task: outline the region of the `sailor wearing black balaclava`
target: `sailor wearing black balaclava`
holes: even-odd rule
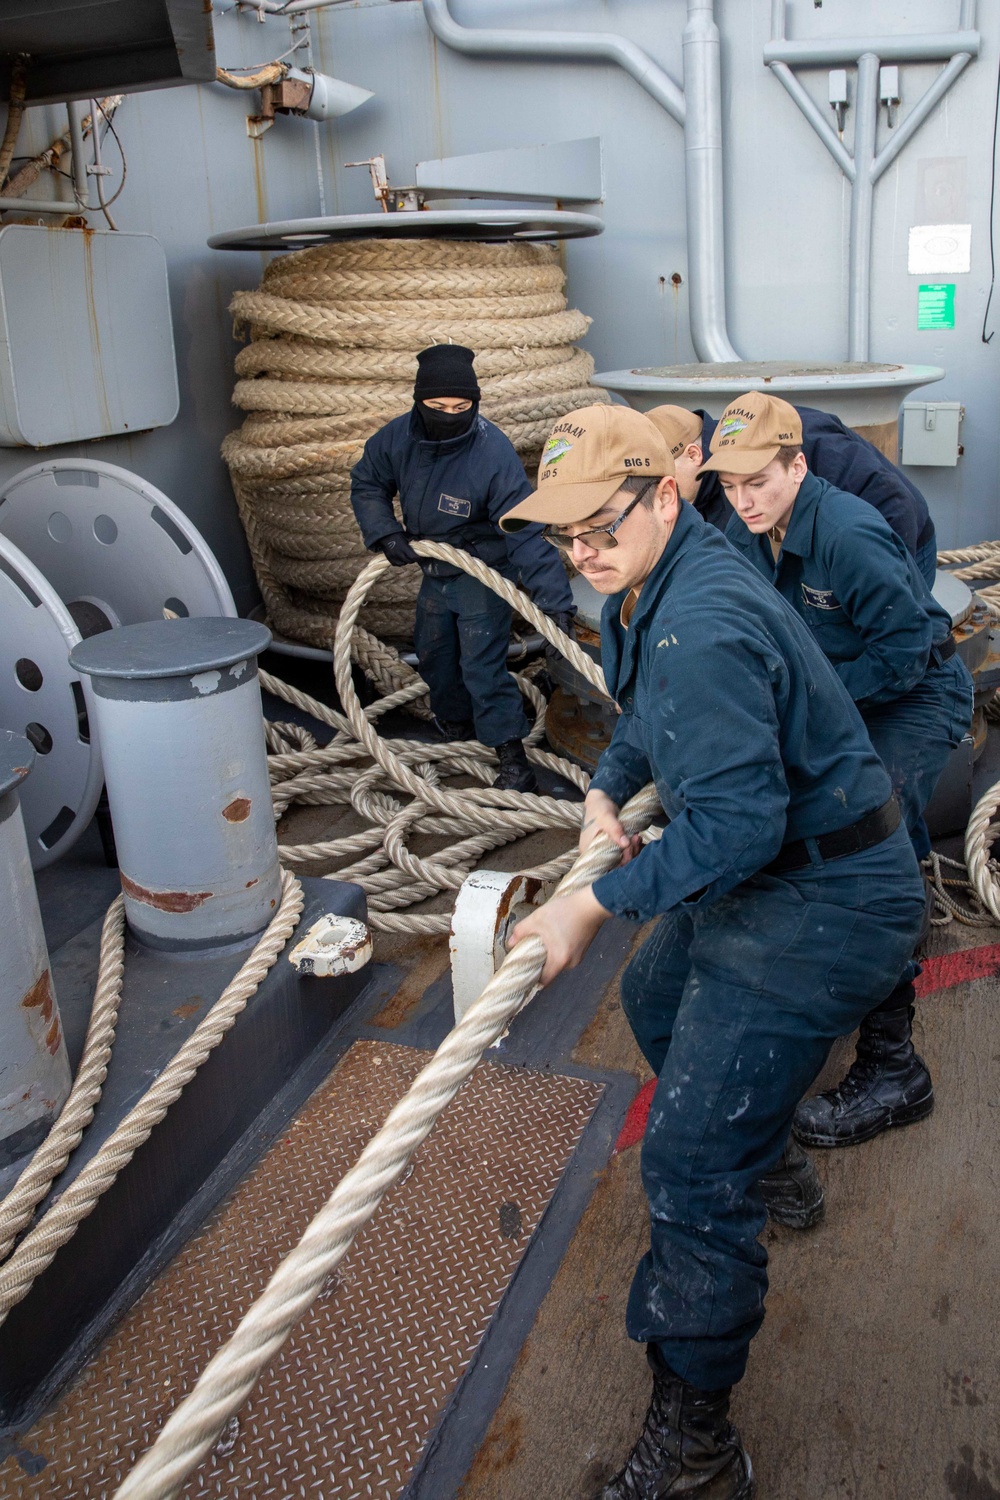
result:
[[[381,550],[395,567],[418,562],[425,573],[416,605],[415,647],[439,730],[447,741],[474,738],[497,750],[500,768],[494,786],[532,792],[538,788],[522,744],[530,729],[519,692],[506,666],[512,610],[495,593],[453,565],[417,557],[409,541],[418,539],[441,541],[468,551],[525,589],[539,607],[566,630],[575,611],[567,577],[556,551],[542,538],[540,525],[505,537],[496,523],[533,489],[506,434],[479,414],[480,391],[473,367],[474,352],[460,345],[435,345],[419,353],[413,409],[385,425],[369,439],[352,474],[351,503],[367,548]],[[398,496],[402,525],[392,503]]]

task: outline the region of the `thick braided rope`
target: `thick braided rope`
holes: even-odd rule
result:
[[[298,922],[304,900],[300,884],[294,876],[282,872],[282,897],[273,919],[247,959],[213,1006],[139,1102],[129,1111],[92,1159],[21,1243],[0,1271],[0,1323],[27,1293],[36,1277],[50,1264],[59,1248],[68,1241],[155,1127],[214,1048],[229,1031],[281,951]]]
[[[551,246],[371,240],[301,251],[272,261],[258,290],[237,293],[231,307],[238,322],[250,328],[251,344],[237,355],[235,401],[249,413],[240,430],[227,438],[223,447],[270,621],[286,636],[327,646],[344,596],[366,557],[349,501],[349,474],[370,435],[411,404],[417,351],[428,343],[458,341],[475,347],[484,416],[500,425],[527,466],[535,463],[553,422],[567,411],[608,397],[591,386],[592,359],[572,343],[585,332],[589,319],[566,306],[563,271]],[[365,605],[365,624],[380,634],[406,638],[412,634],[417,578],[384,575]]]
[[[313,871],[320,862],[332,866],[327,877],[357,882],[368,896],[370,925],[377,930],[430,935],[448,932],[450,912],[409,911],[433,893],[456,890],[485,852],[544,828],[561,827],[577,832],[582,805],[530,794],[496,791],[489,785],[495,773],[495,753],[476,743],[425,744],[408,739],[384,739],[374,725],[384,712],[423,696],[426,684],[408,667],[409,681],[374,703],[362,708],[350,671],[351,661],[362,657],[356,620],[366,595],[389,564],[379,556],[364,569],[345,601],[334,645],[335,673],[343,711],[335,710],[265,672],[260,685],[335,730],[333,741],[321,749],[283,739],[269,760],[275,814],[280,817],[292,804],[349,805],[373,827],[334,840],[279,845],[283,864]],[[416,551],[454,564],[506,599],[602,693],[606,691],[600,668],[514,585],[476,558],[444,544],[415,543]],[[536,722],[526,743],[530,759],[586,791],[590,779],[577,765],[536,747],[544,732],[545,701],[531,682],[519,675],[514,679],[536,707]],[[460,839],[443,855],[419,859],[409,850],[408,839],[417,834]],[[527,873],[546,881],[564,874],[573,856],[568,852]],[[461,774],[485,783],[482,789],[453,791],[441,785],[441,777]],[[378,642],[364,636],[364,654],[378,663]],[[406,807],[397,799],[398,792],[413,798]]]
[[[66,1164],[92,1118],[102,1090],[113,1045],[124,970],[123,957],[125,928],[123,896],[118,896],[106,912],[102,930],[98,976],[82,1057],[68,1098],[46,1138],[0,1204],[0,1261],[4,1261],[22,1230],[30,1223],[35,1209]]]
[[[966,831],[964,849],[965,860],[971,884],[979,900],[995,921],[1000,922],[1000,891],[990,857],[993,842],[1000,832],[1000,826],[994,821],[1000,805],[1000,782],[990,787],[976,805]]]
[[[447,312],[411,317],[388,305],[383,313],[354,313],[336,310],[323,303],[301,303],[262,292],[235,292],[229,307],[237,327],[248,326],[260,333],[285,333],[334,345],[395,350],[418,349],[435,342],[458,342],[479,349],[564,345],[585,335],[592,321],[582,313],[568,310],[536,316],[502,317],[493,312],[483,317],[454,318]]]
[[[228,1419],[238,1410],[268,1364],[310,1306],[330,1272],[336,1267],[443,1111],[512,1018],[536,992],[546,956],[542,940],[533,937],[520,943],[507,957],[482,994],[441,1045],[306,1230],[298,1244],[282,1262],[225,1346],[211,1359],[191,1392],[168,1420],[157,1439],[116,1492],[116,1500],[166,1500],[176,1495],[193,1468],[208,1453]],[[617,864],[621,853],[602,835],[575,863],[555,894],[566,894],[585,887]],[[628,832],[640,831],[660,807],[654,788],[646,788],[622,810],[622,821]]]

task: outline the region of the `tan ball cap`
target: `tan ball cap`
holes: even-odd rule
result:
[[[699,471],[699,476],[708,471],[721,471],[747,475],[759,472],[773,460],[783,446],[802,445],[802,423],[794,407],[784,400],[764,392],[751,392],[729,404],[723,413],[711,441],[711,456]]]
[[[673,460],[662,436],[646,415],[622,406],[601,403],[566,414],[555,423],[544,446],[538,472],[538,487],[535,493],[508,511],[500,520],[500,528],[513,533],[532,523],[563,525],[581,521],[595,514],[616,493],[626,478],[635,475],[661,477],[674,474]]]
[[[702,418],[688,409],[672,405],[662,405],[649,410],[645,414],[661,433],[675,460],[690,443],[700,443],[702,432]]]

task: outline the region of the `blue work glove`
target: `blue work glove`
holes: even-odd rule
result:
[[[573,628],[573,622],[575,611],[561,611],[557,612],[549,612],[549,617],[556,626],[569,636],[573,637],[574,633]]]
[[[404,532],[397,532],[382,538],[376,543],[392,566],[397,567],[420,563],[420,558],[413,549],[408,538]]]

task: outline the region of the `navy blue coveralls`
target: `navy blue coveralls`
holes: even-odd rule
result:
[[[824,861],[815,838],[850,825],[888,800],[892,788],[847,691],[799,618],[686,503],[662,556],[642,587],[626,629],[621,623],[622,593],[607,599],[602,614],[602,663],[622,715],[592,781],[619,806],[652,778],[669,819],[661,839],[594,884],[594,895],[607,910],[635,921],[661,920],[621,978],[622,1006],[657,1080],[642,1151],[642,1175],[650,1207],[651,1249],[638,1266],[626,1314],[630,1337],[656,1344],[673,1372],[704,1390],[727,1386],[742,1378],[749,1344],[763,1319],[767,1256],[758,1238],[766,1217],[758,1180],[779,1161],[797,1103],[820,1069],[835,1038],[850,1031],[893,986],[919,932],[924,903],[922,883],[904,827],[862,852]],[[766,870],[784,844],[805,839],[807,865],[779,876]]]
[[[916,486],[873,445],[830,413],[806,407],[795,407],[802,421],[803,449],[810,471],[843,491],[859,497],[874,507],[903,541],[930,589],[934,586],[937,560],[936,533],[925,498]],[[725,531],[733,511],[723,492],[717,471],[710,471],[703,475],[694,505],[707,521]],[[703,450],[706,455],[718,421],[699,410],[703,422],[702,437]]]
[[[952,650],[950,618],[932,596],[900,538],[869,505],[808,472],[799,490],[776,563],[768,536],[754,535],[734,512],[725,534],[802,617],[859,708],[875,748],[889,773],[919,860],[930,852],[930,841],[922,815],[951,751],[960,743],[971,722],[973,685],[969,673],[956,654],[943,661],[941,652]]]
[[[442,441],[428,441],[416,413],[409,412],[388,423],[370,438],[352,474],[351,503],[367,548],[404,529],[411,538],[445,542],[468,551],[526,590],[540,609],[551,614],[575,609],[567,577],[556,551],[543,539],[541,526],[531,526],[507,536],[498,529],[499,518],[534,490],[510,441],[500,429],[479,415],[467,433]],[[520,694],[506,667],[512,610],[491,590],[457,568],[433,559],[422,563],[424,576],[417,602],[415,644],[422,676],[429,686],[432,710],[441,721],[474,721],[478,741],[492,747],[527,736],[529,729]],[[404,525],[402,529],[392,503],[398,493]]]

